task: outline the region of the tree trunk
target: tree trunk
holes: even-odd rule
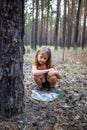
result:
[[[55,50],[57,50],[58,44],[58,35],[59,25],[59,21],[60,9],[60,4],[61,0],[57,0],[57,9],[56,20],[55,25],[54,38],[54,42]]]
[[[32,24],[31,37],[31,48],[33,49],[34,48],[35,40],[35,34],[34,36],[35,32],[35,27],[34,14],[34,0],[32,0],[33,9],[31,10],[33,10],[32,13]]]
[[[63,62],[64,60],[65,51],[66,41],[66,0],[64,0],[64,10],[63,23],[63,38],[62,42],[63,52],[63,57],[62,55]]]
[[[68,0],[68,33],[66,45],[69,49],[71,47],[72,39],[72,30],[73,24],[73,20],[74,6],[74,1],[72,0],[72,6],[70,10],[70,4]]]
[[[86,10],[87,12],[86,8],[87,10],[86,4],[87,6],[87,0],[85,0],[84,3],[84,9],[85,7],[84,12],[84,16],[83,27],[82,40],[82,50],[84,48],[86,44],[85,40],[86,30],[86,20],[87,14]]]
[[[49,6],[50,2],[49,4],[50,1],[48,1],[47,5],[48,3],[47,8],[47,15],[46,28],[46,41],[45,45],[48,45],[48,24],[49,16],[49,12],[50,4]]]
[[[78,37],[79,24],[80,13],[80,9],[82,0],[79,0],[78,4],[78,8],[77,12],[76,21],[75,26],[76,24],[75,28],[74,39],[74,47],[77,47],[78,43],[77,45]]]
[[[40,46],[43,45],[43,17],[44,5],[44,0],[41,0],[41,28],[40,39],[39,44]]]
[[[35,40],[33,48],[34,46],[34,50],[36,50],[36,47],[38,43],[38,17],[39,5],[39,0],[36,0],[36,13],[35,26]]]
[[[9,117],[16,114],[23,112],[24,107],[23,96],[24,98],[24,93],[23,76],[23,60],[24,48],[23,43],[24,25],[24,0],[21,1],[17,0],[14,1],[10,0],[1,0],[0,3],[0,118]]]
[[[62,40],[63,38],[62,43],[62,47],[65,47],[66,37],[66,0],[64,0],[64,10],[63,23],[63,34],[62,35],[63,37]]]

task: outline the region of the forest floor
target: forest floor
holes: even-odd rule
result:
[[[66,61],[61,61],[61,54],[60,54],[56,52],[53,53],[53,59],[62,77],[57,83],[56,86],[56,91],[61,93],[61,97],[58,97],[56,100],[49,102],[38,101],[31,98],[31,91],[35,85],[35,83],[31,75],[31,68],[34,57],[34,55],[30,53],[25,53],[24,58],[24,80],[25,96],[24,101],[25,99],[25,109],[24,113],[16,116],[11,117],[11,118],[4,121],[0,121],[0,130],[87,130],[87,51],[82,52],[76,51],[72,54],[71,51],[66,51],[64,59]]]

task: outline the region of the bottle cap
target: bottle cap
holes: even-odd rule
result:
[[[61,93],[57,93],[57,96],[60,97],[61,97]]]

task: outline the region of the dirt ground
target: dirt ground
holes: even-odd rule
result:
[[[50,102],[44,102],[35,100],[31,98],[31,91],[36,84],[32,78],[31,73],[31,67],[33,60],[33,55],[29,54],[26,53],[24,56],[24,79],[25,95],[24,99],[25,103],[25,110],[23,114],[12,117],[9,119],[4,120],[6,121],[0,121],[0,130],[87,130],[87,61],[83,62],[80,58],[82,57],[75,54],[76,56],[73,57],[73,60],[68,61],[68,55],[65,62],[62,61],[60,59],[59,61],[57,56],[55,56],[55,63],[57,67],[59,72],[61,73],[62,77],[57,83],[56,86],[56,91],[61,93],[61,97],[59,97],[55,100]],[[73,62],[74,58],[78,58],[76,59],[78,60],[75,59],[75,62]],[[82,56],[85,57],[87,56]]]

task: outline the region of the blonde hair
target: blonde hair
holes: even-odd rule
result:
[[[34,64],[37,66],[39,66],[38,57],[37,59],[38,55],[39,52],[47,53],[48,57],[48,59],[46,63],[46,67],[49,68],[51,67],[51,57],[52,59],[51,54],[51,49],[47,46],[41,46],[37,51],[35,55],[35,60]]]

